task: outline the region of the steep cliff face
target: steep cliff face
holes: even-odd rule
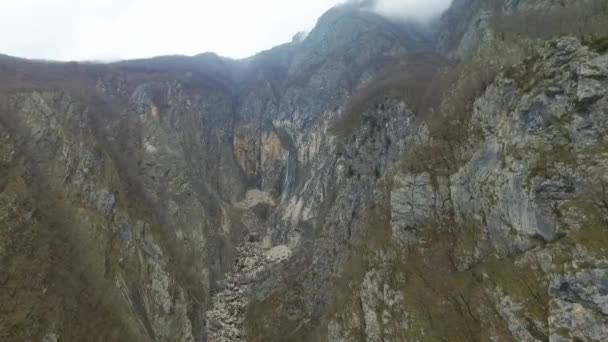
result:
[[[366,257],[351,267],[338,308],[328,327],[329,340],[346,341],[361,338],[372,341],[429,340],[507,340],[530,341],[604,340],[608,337],[603,309],[605,280],[603,266],[606,256],[605,156],[606,116],[605,97],[607,57],[590,51],[573,38],[564,38],[538,47],[540,56],[528,65],[532,87],[522,88],[518,77],[499,76],[474,102],[467,132],[460,141],[433,134],[426,125],[419,126],[405,152],[403,164],[389,178],[370,215],[367,241],[361,247]]]
[[[498,340],[608,340],[606,315],[608,188],[608,141],[608,59],[600,36],[544,39],[513,29],[514,14],[553,9],[559,2],[509,1],[496,6],[493,2],[456,1],[439,23],[438,41],[421,26],[397,24],[348,4],[328,11],[308,35],[245,60],[233,61],[209,54],[192,57],[165,57],[106,65],[44,64],[9,58],[0,58],[0,285],[0,339],[5,340],[309,341]],[[426,51],[437,44],[437,51],[462,60],[450,61]],[[386,81],[375,77],[389,70]],[[431,101],[434,111],[419,105]]]
[[[4,58],[1,110],[2,154],[1,174],[2,224],[2,303],[0,334],[5,341],[38,338],[66,340],[93,339],[108,340],[199,340],[207,338],[207,311],[211,309],[213,295],[225,289],[225,274],[232,270],[238,246],[253,232],[265,240],[261,251],[280,244],[296,250],[304,236],[309,242],[316,227],[311,220],[324,210],[322,185],[332,184],[336,174],[327,160],[337,158],[332,136],[326,133],[328,123],[347,94],[379,67],[379,58],[394,56],[419,47],[422,34],[415,34],[377,16],[347,8],[337,8],[326,14],[305,41],[288,44],[243,61],[229,61],[210,54],[191,58],[167,57],[109,65],[47,64]],[[349,42],[341,39],[354,28],[360,30]],[[377,132],[379,145],[386,133]],[[325,178],[322,184],[312,178]]]

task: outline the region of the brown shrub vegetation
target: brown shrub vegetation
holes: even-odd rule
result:
[[[429,89],[432,85],[436,88],[444,84],[437,81],[439,74],[452,75],[449,71],[453,66],[449,60],[437,54],[426,52],[422,52],[404,56],[401,60],[387,62],[387,66],[348,99],[343,108],[340,116],[331,124],[330,133],[344,138],[361,125],[363,118],[362,114],[372,102],[381,103],[387,98],[395,98],[403,101],[415,112],[427,112],[430,106],[437,101],[438,91],[443,93],[446,89]]]
[[[492,27],[498,39],[482,42],[476,53],[465,61],[456,62],[430,52],[407,55],[396,61],[387,62],[385,67],[373,78],[351,96],[344,104],[341,115],[330,125],[330,132],[341,138],[348,136],[361,125],[364,111],[373,109],[372,102],[378,103],[388,98],[403,100],[419,118],[427,120],[433,135],[445,138],[451,143],[461,140],[467,132],[462,125],[468,126],[468,118],[474,101],[496,77],[502,71],[514,71],[511,76],[520,78],[533,77],[530,72],[520,76],[514,68],[525,61],[534,62],[536,54],[534,44],[522,38],[547,39],[566,34],[575,35],[595,50],[608,51],[608,2],[601,0],[583,0],[575,3],[556,2],[549,10],[531,10],[511,15],[502,15],[501,5],[499,1],[492,1],[485,3],[471,0],[472,6],[486,6],[495,14]],[[528,86],[531,80],[525,79],[518,79],[523,87]]]
[[[532,10],[505,16],[497,16],[494,21],[493,29],[498,32],[509,33],[514,33],[532,38],[545,39],[550,39],[557,36],[566,35],[571,35],[576,37],[587,43],[591,43],[597,40],[604,40],[608,35],[608,27],[605,22],[608,22],[608,2],[604,0],[578,0],[576,1],[561,1],[558,5],[546,10]]]
[[[389,98],[403,101],[417,116],[418,120],[426,120],[433,134],[447,139],[452,143],[461,138],[460,134],[468,130],[454,130],[454,125],[466,125],[473,101],[479,96],[501,71],[505,64],[513,64],[519,62],[519,58],[509,58],[513,53],[504,52],[501,56],[502,62],[491,61],[482,52],[465,63],[459,63],[432,53],[419,53],[406,56],[398,62],[387,67],[347,100],[340,116],[330,125],[330,132],[341,138],[348,137],[364,120],[364,112],[371,108],[370,103],[380,103]],[[486,49],[494,51],[494,47]]]
[[[138,84],[172,81],[179,81],[187,91],[200,91],[200,89],[212,89],[231,94],[234,86],[226,71],[222,69],[220,62],[202,62],[203,57],[165,57],[146,60],[127,61],[113,64],[100,64],[71,62],[67,63],[59,62],[49,62],[29,60],[0,55],[0,93],[15,93],[36,90],[64,90],[82,98],[98,97],[102,95],[97,88],[97,80],[112,78],[123,80],[128,88],[127,93],[133,90]]]

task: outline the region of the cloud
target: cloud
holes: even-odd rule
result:
[[[210,51],[229,57],[242,58],[290,41],[295,33],[304,30],[310,30],[324,12],[342,1],[338,0],[311,0],[301,1],[279,0],[96,0],[0,0],[0,53],[23,57],[60,60],[109,60],[152,57],[157,55],[178,54],[192,55]]]
[[[449,7],[452,1],[453,0],[376,0],[373,9],[380,14],[387,17],[397,19],[414,19],[422,22],[426,22],[431,19],[439,15]]]
[[[0,0],[0,53],[31,58],[62,60],[110,60],[147,57],[170,54],[180,54],[191,55],[211,51],[228,57],[241,58],[289,41],[296,32],[312,29],[318,19],[326,10],[346,0],[170,0]],[[375,10],[383,15],[394,18],[413,17],[423,20],[439,12],[446,7],[447,0],[378,0]]]
[[[381,15],[392,19],[407,20],[415,20],[424,23],[438,16],[448,8],[452,2],[452,0],[350,0],[351,3],[359,4],[363,8],[373,11]]]

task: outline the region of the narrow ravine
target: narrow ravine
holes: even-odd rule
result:
[[[247,341],[244,331],[244,320],[246,307],[251,296],[252,288],[260,274],[268,267],[286,260],[292,254],[288,246],[280,246],[270,247],[269,241],[263,241],[259,229],[263,224],[250,209],[261,203],[274,205],[272,199],[265,193],[257,191],[250,191],[244,201],[237,203],[237,207],[245,211],[243,215],[243,223],[248,227],[249,233],[245,241],[237,249],[233,271],[225,275],[221,290],[212,295],[212,307],[206,312],[207,322],[207,337],[209,342],[222,342]]]
[[[249,296],[251,287],[258,273],[263,270],[267,263],[261,243],[254,238],[252,242],[251,239],[238,248],[235,264],[234,271],[225,276],[224,289],[212,296],[212,309],[207,312],[208,336],[208,341],[213,342],[246,341],[243,330],[243,325],[245,310]]]

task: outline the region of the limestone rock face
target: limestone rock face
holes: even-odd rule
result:
[[[560,1],[506,1],[497,9],[477,0],[456,0],[431,33],[420,25],[392,22],[350,3],[329,10],[310,33],[245,60],[233,61],[209,53],[193,57],[163,57],[104,65],[48,64],[0,56],[0,341],[62,341],[101,340],[116,341],[598,341],[608,340],[608,177],[608,54],[584,39],[562,36],[548,40],[524,38],[517,45],[493,31],[494,16],[556,7]],[[418,75],[407,57],[435,58],[419,49],[431,49],[460,61],[466,67],[447,89],[433,88],[419,99],[408,98],[407,87],[394,87],[395,76]],[[376,87],[376,76],[397,60],[407,62]],[[443,59],[436,77],[449,76],[459,61]],[[416,102],[437,98],[433,111],[424,111]],[[354,115],[349,104],[364,98]],[[425,82],[414,77],[416,89]]]
[[[437,162],[438,156],[419,154],[443,143],[440,136],[415,139],[404,151],[420,159],[407,158],[393,177],[389,192],[379,197],[378,202],[388,206],[384,211],[390,213],[390,219],[381,219],[377,225],[386,227],[380,238],[370,231],[367,244],[370,256],[361,266],[367,270],[365,276],[353,275],[345,286],[363,291],[360,300],[355,294],[339,300],[344,307],[328,325],[328,340],[339,341],[362,335],[368,340],[481,339],[532,341],[602,340],[606,338],[603,288],[605,280],[603,265],[607,251],[603,231],[606,226],[605,186],[606,102],[605,56],[594,53],[572,38],[562,38],[542,47],[535,68],[541,78],[532,89],[519,89],[518,81],[504,75],[496,78],[475,101],[470,118],[473,129],[460,150],[454,147],[446,165]],[[403,297],[404,310],[390,320],[402,321],[400,337],[393,337],[394,331],[379,323],[379,309],[389,306],[388,300],[373,294],[382,288],[381,284],[370,284],[370,274],[389,279]],[[472,329],[461,333],[449,329],[451,325]],[[434,324],[440,316],[445,320]]]
[[[213,296],[224,286],[226,274],[233,270],[238,246],[256,231],[254,240],[270,252],[266,261],[275,266],[289,259],[314,237],[336,179],[347,178],[335,166],[350,163],[343,158],[338,162],[336,141],[327,131],[330,121],[338,114],[337,107],[374,69],[373,60],[415,48],[424,42],[381,17],[345,8],[332,10],[307,37],[243,61],[230,61],[208,54],[191,58],[165,57],[100,66],[49,65],[11,58],[2,59],[3,86],[0,101],[0,243],[2,295],[0,334],[1,340],[83,340],[93,330],[104,340],[200,341],[209,337],[206,312],[213,309]],[[362,163],[359,178],[371,178],[375,167]],[[402,119],[384,114],[387,129],[395,130],[393,123]],[[382,133],[378,130],[367,135],[379,138],[372,149],[380,151]],[[46,76],[52,73],[63,75],[57,83]]]

